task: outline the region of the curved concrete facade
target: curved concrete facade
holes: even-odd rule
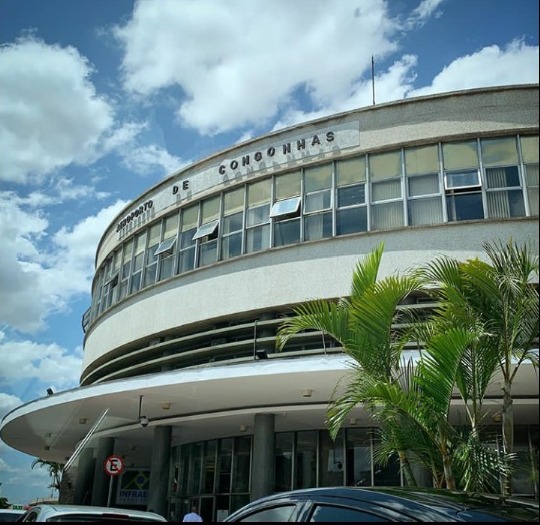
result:
[[[93,485],[106,483],[100,470],[104,455],[120,454],[132,469],[150,470],[150,484],[141,500],[119,488],[115,503],[147,507],[177,518],[195,501],[207,520],[215,520],[253,498],[292,486],[358,483],[356,468],[346,460],[356,438],[364,448],[371,422],[358,407],[343,434],[343,447],[332,448],[324,431],[325,410],[338,381],[348,372],[347,360],[341,351],[319,333],[300,334],[282,354],[274,351],[276,329],[291,307],[313,298],[347,297],[355,264],[381,242],[385,245],[380,277],[412,268],[445,253],[459,259],[484,257],[482,243],[512,238],[538,252],[538,84],[464,91],[384,104],[320,119],[248,141],[193,164],[151,188],[123,210],[104,234],[97,250],[92,305],[84,317],[85,339],[81,387],[26,404],[7,415],[0,428],[1,438],[12,447],[53,461],[65,461],[83,441],[72,471],[79,501],[90,491],[93,502],[100,502],[100,489],[90,490],[86,472],[94,468]],[[524,366],[516,386],[514,409],[523,447],[538,435],[538,383],[532,369]],[[376,472],[372,463],[368,484],[396,483],[395,472]],[[298,458],[299,451],[318,465],[313,472],[296,461],[286,468],[288,453]],[[495,383],[487,411],[495,415],[500,406],[500,394]],[[329,468],[329,456],[343,458],[344,470]],[[429,308],[418,296],[403,308]],[[83,438],[106,410],[106,414],[88,442]],[[151,420],[146,428],[138,424],[141,413]],[[454,418],[459,423],[462,411],[457,403]],[[522,488],[525,494],[538,489]]]

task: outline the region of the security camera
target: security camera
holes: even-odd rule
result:
[[[142,427],[147,427],[149,423],[149,419],[145,416],[141,416],[139,420],[140,423]]]

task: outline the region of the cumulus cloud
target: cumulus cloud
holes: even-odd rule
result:
[[[114,113],[111,105],[103,96],[99,96],[90,80],[92,68],[88,61],[74,48],[48,45],[31,37],[0,47],[0,97],[2,101],[0,108],[0,146],[2,153],[0,160],[0,178],[5,181],[25,183],[42,181],[46,175],[71,163],[84,163],[91,157],[100,138],[113,125]]]
[[[504,48],[494,45],[485,47],[476,52],[457,59],[442,70],[433,80],[431,85],[409,91],[409,96],[417,96],[464,89],[501,85],[528,83],[537,83],[539,79],[539,47],[526,45],[521,39],[515,39]]]
[[[84,218],[72,227],[63,227],[55,232],[49,232],[49,222],[42,212],[24,209],[11,193],[0,193],[0,208],[4,211],[0,215],[0,235],[3,241],[3,248],[0,252],[0,295],[3,299],[0,303],[0,323],[9,325],[17,330],[25,332],[34,332],[42,328],[45,318],[52,313],[65,310],[70,299],[77,295],[90,292],[90,288],[96,247],[101,236],[111,221],[128,202],[119,201],[103,209],[96,215]]]
[[[129,159],[137,149],[136,138],[146,127],[146,123],[136,122],[119,123],[115,121],[115,109],[112,100],[98,93],[91,80],[94,70],[89,61],[74,48],[51,45],[32,37],[27,37],[0,47],[0,97],[2,101],[0,108],[0,180],[22,184],[41,184],[54,178],[58,171],[70,165],[87,165],[112,152],[118,153],[123,159]],[[156,166],[167,171],[176,159],[158,146],[149,146],[157,151],[150,160],[140,156],[139,173]],[[150,165],[143,167],[147,159]]]
[[[274,126],[274,130],[315,119],[369,105],[373,103],[373,85],[371,79],[356,82],[352,88],[350,96],[316,111],[307,111],[293,110],[285,112],[283,116]],[[394,63],[385,71],[375,76],[376,94],[376,102],[380,103],[403,98],[412,88],[415,77],[414,68],[417,63],[417,58],[412,55],[406,55]]]
[[[0,420],[8,413],[17,407],[23,404],[23,401],[19,397],[9,394],[0,391]],[[0,331],[0,355],[2,355],[2,348],[5,344],[1,342],[1,337],[2,333]],[[0,375],[0,382],[2,381],[2,377]],[[2,471],[1,467],[0,471]]]
[[[213,134],[247,126],[262,127],[278,117],[275,129],[304,120],[368,105],[372,102],[372,88],[369,76],[372,55],[380,62],[399,49],[399,39],[404,33],[424,25],[429,18],[442,16],[445,0],[423,0],[402,20],[391,16],[383,0],[365,0],[356,2],[298,1],[279,0],[263,3],[241,0],[230,3],[208,0],[195,2],[170,0],[141,0],[136,3],[132,17],[125,25],[116,27],[115,35],[124,47],[123,70],[125,90],[148,99],[171,87],[180,88],[183,93],[176,111],[183,125],[194,128],[202,134]],[[409,55],[398,56],[388,69],[376,74],[376,103],[424,94],[485,86],[538,82],[538,47],[526,46],[522,41],[514,41],[506,49],[491,45],[471,55],[457,59],[441,71],[430,86],[413,89],[418,56]]]
[[[82,364],[82,352],[80,347],[76,353],[71,350],[65,349],[54,343],[50,344],[39,343],[28,340],[20,341],[4,339],[0,343],[0,356],[2,356],[2,364],[3,372],[0,378],[0,384],[2,388],[26,381],[36,381],[45,386],[52,386],[56,391],[77,386]],[[16,396],[9,396],[2,394],[10,399],[0,400],[1,406],[17,400]]]
[[[327,105],[350,94],[351,85],[370,67],[371,55],[386,56],[398,47],[392,38],[399,25],[388,16],[386,3],[380,0],[330,2],[323,0],[279,0],[264,3],[242,0],[231,3],[214,0],[201,0],[197,2],[162,0],[158,2],[144,0],[136,3],[132,18],[123,26],[116,28],[116,35],[124,47],[123,71],[126,90],[148,97],[167,87],[180,86],[185,96],[177,112],[184,124],[208,134],[229,130],[235,127],[266,121],[289,103],[294,90],[301,89],[318,105]]]
[[[136,173],[143,175],[155,172],[156,167],[161,171],[162,176],[167,176],[178,170],[187,163],[175,156],[170,154],[164,149],[154,144],[141,147],[134,147],[130,150],[130,154],[123,156],[122,162],[127,168]]]

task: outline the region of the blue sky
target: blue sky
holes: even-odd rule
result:
[[[47,387],[59,391],[77,386],[82,360],[81,316],[89,306],[95,249],[105,228],[131,199],[183,166],[239,142],[299,122],[372,104],[371,56],[375,63],[375,102],[380,103],[427,94],[480,87],[538,82],[538,0],[154,0],[0,0],[0,238],[0,417],[20,405],[45,395]],[[15,504],[50,495],[47,470],[30,470],[33,458],[0,444],[0,494]]]

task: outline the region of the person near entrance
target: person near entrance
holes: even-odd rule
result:
[[[197,512],[197,510],[198,510],[196,506],[192,506],[191,511],[191,512],[185,515],[182,521],[185,522],[201,522],[203,521],[201,517]]]

